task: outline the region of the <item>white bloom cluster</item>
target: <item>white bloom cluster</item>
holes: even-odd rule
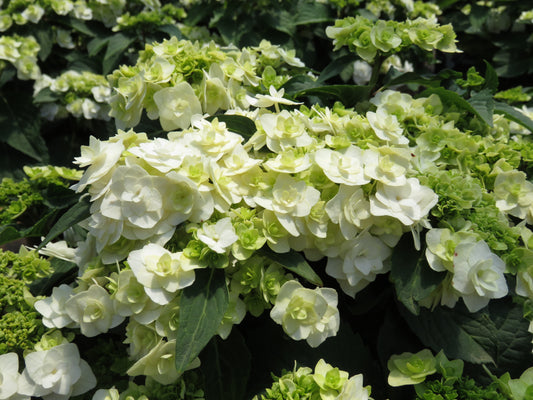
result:
[[[45,400],[67,400],[73,396],[82,395],[96,386],[96,379],[90,367],[86,361],[81,359],[77,346],[72,343],[63,343],[49,349],[35,351],[27,353],[24,358],[26,368],[19,374],[19,361],[17,353],[9,353],[0,355],[0,399],[7,400],[28,400],[32,397],[39,397]]]

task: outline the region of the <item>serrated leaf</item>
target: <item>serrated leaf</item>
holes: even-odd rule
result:
[[[499,102],[495,102],[494,112],[498,114],[503,114],[506,118],[519,124],[523,126],[533,132],[533,121],[527,116],[515,108],[505,103]]]
[[[52,275],[36,280],[29,285],[29,289],[33,296],[49,296],[52,292],[53,288],[64,283],[71,283],[77,275],[78,269],[77,265],[68,261],[56,258],[51,258],[51,266],[53,270]]]
[[[403,303],[411,313],[418,315],[419,311],[418,301],[426,297],[437,288],[443,279],[443,274],[433,271],[427,263],[424,251],[417,251],[414,246],[412,237],[405,234],[393,251],[390,278],[394,285],[396,292],[399,301]]]
[[[359,102],[368,100],[371,93],[372,88],[369,86],[343,85],[330,85],[326,86],[322,86],[303,90],[294,94],[295,97],[314,95],[324,100],[340,101],[347,107],[353,107]]]
[[[485,89],[474,93],[468,101],[485,123],[492,127],[493,125],[493,121],[494,101],[492,93],[489,89]]]
[[[28,96],[24,96],[20,93],[14,93],[8,92],[5,96],[0,96],[0,108],[2,112],[0,115],[0,141],[5,143],[22,153],[34,159],[43,163],[48,162],[48,152],[45,143],[40,134],[40,119],[35,117],[39,112],[32,103],[32,99]]]
[[[216,119],[221,122],[225,123],[228,130],[232,132],[237,133],[243,137],[243,138],[248,139],[255,133],[257,129],[255,123],[250,119],[246,117],[237,115],[230,115],[223,114],[219,115],[216,115],[205,118],[209,121]]]
[[[200,357],[202,361],[200,369],[206,378],[204,384],[204,390],[207,399],[233,400],[240,400],[244,399],[251,366],[251,356],[243,337],[237,329],[233,328],[231,334],[227,339],[223,340],[219,336],[214,336],[202,352]]]
[[[169,24],[157,27],[157,30],[161,32],[166,33],[170,38],[175,37],[179,39],[184,39],[184,37],[182,33],[179,28],[175,25]]]
[[[88,196],[86,196],[81,198],[78,202],[62,215],[56,223],[50,230],[48,234],[43,241],[39,246],[39,249],[43,247],[52,240],[64,232],[69,228],[78,223],[82,221],[90,216],[90,201]]]
[[[525,369],[533,364],[533,355],[531,351],[532,335],[528,332],[529,322],[523,318],[522,306],[513,302],[512,298],[508,297],[500,300],[491,300],[488,306],[475,313],[470,313],[460,300],[453,309],[446,307],[437,307],[433,312],[426,309],[422,310],[418,318],[406,312],[401,312],[413,331],[425,345],[430,347],[435,351],[443,349],[448,358],[459,358],[472,363],[491,363],[490,369],[496,375],[500,375],[506,372],[510,372],[512,376],[517,376]]]
[[[32,33],[36,39],[39,44],[40,48],[38,55],[39,59],[42,61],[46,60],[51,53],[54,42],[54,34],[52,28],[52,26],[39,24],[33,28]]]
[[[349,54],[335,59],[323,69],[318,78],[318,82],[323,83],[328,80],[339,75],[339,74],[356,60],[359,58],[354,54]]]
[[[294,24],[297,25],[303,25],[319,23],[330,22],[334,20],[331,8],[324,4],[316,2],[309,3],[300,1],[297,8]]]
[[[108,73],[115,68],[123,54],[135,40],[135,38],[126,35],[122,33],[119,33],[112,36],[109,40],[107,46],[106,53],[105,53],[102,67],[104,75]]]
[[[314,88],[323,86],[314,79],[307,75],[296,75],[287,81],[282,87],[288,95],[293,95],[308,89]]]
[[[34,97],[32,101],[36,104],[51,102],[54,102],[60,98],[60,96],[52,91],[49,87],[41,89]]]
[[[323,286],[323,283],[321,279],[315,272],[302,255],[297,252],[292,250],[286,253],[277,253],[271,250],[267,247],[263,247],[260,251],[262,255],[279,264],[288,270],[300,276],[316,286]]]
[[[175,362],[178,373],[182,374],[207,344],[215,334],[228,307],[229,301],[224,270],[220,269],[207,268],[197,270],[194,284],[183,290],[180,300],[179,327],[176,342],[176,351]]]
[[[480,118],[484,122],[490,125],[492,124],[492,114],[490,120],[491,121],[486,120],[472,104],[461,96],[455,92],[439,87],[434,88],[429,88],[421,93],[421,97],[427,97],[432,94],[437,94],[440,98],[443,103],[449,106],[454,106],[461,110],[466,111],[472,113]],[[484,107],[483,98],[481,98],[476,100],[476,105],[482,108]],[[479,105],[477,102],[479,99]]]
[[[495,70],[490,63],[485,60],[484,61],[484,62],[486,66],[485,79],[485,83],[484,88],[489,89],[492,94],[496,93],[498,88],[499,82],[498,76]]]
[[[110,37],[97,37],[93,39],[87,44],[87,50],[90,57],[93,57],[97,54],[108,44]]]

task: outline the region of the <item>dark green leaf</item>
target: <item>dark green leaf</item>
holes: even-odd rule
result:
[[[54,93],[49,87],[41,89],[35,97],[34,95],[33,102],[36,104],[42,103],[53,102],[57,101],[60,97],[58,94]]]
[[[225,280],[225,274],[223,269],[208,268],[196,270],[195,283],[183,290],[180,300],[179,325],[178,334],[176,342],[176,353],[175,362],[178,373],[182,374],[212,338],[218,329],[229,304],[228,293]]]
[[[16,71],[15,68],[6,66],[0,72],[0,88],[6,83],[13,79],[16,75]]]
[[[73,17],[68,17],[65,21],[68,26],[81,33],[87,36],[92,37],[97,36],[98,32],[95,31],[88,23],[83,21],[83,20]]]
[[[0,227],[0,244],[4,244],[16,240],[24,238],[37,237],[41,237],[46,234],[50,223],[57,214],[57,210],[52,210],[48,212],[30,227],[23,229],[17,229],[17,227],[13,225],[7,225]]]
[[[407,312],[402,312],[408,324],[426,346],[430,347],[436,352],[443,349],[448,358],[459,358],[472,363],[493,363],[491,368],[498,376],[506,371],[517,377],[525,369],[533,364],[533,355],[531,351],[531,344],[532,336],[528,331],[529,322],[522,317],[522,305],[513,303],[511,297],[500,300],[491,300],[488,306],[475,313],[470,313],[461,301],[452,309],[445,307],[438,307],[433,311],[421,310],[420,316],[416,317]]]
[[[112,71],[116,66],[123,54],[135,40],[135,38],[126,35],[122,33],[118,33],[111,37],[109,40],[103,62],[103,73],[106,74]]]
[[[36,280],[29,285],[30,292],[35,296],[49,296],[52,292],[53,288],[64,283],[71,283],[75,278],[77,276],[78,268],[74,263],[56,258],[51,258],[51,266],[53,270],[52,275]]]
[[[44,198],[44,205],[50,208],[58,209],[62,209],[71,206],[79,201],[80,195],[76,193],[72,190],[66,187],[58,185],[51,185],[42,193]]]
[[[533,132],[533,120],[532,120],[524,114],[515,108],[505,103],[499,102],[495,102],[494,112],[498,114],[503,114],[506,118],[519,124],[523,126]]]
[[[300,276],[316,286],[323,286],[323,282],[308,263],[302,255],[297,252],[292,250],[286,253],[276,253],[265,246],[260,251],[262,255],[279,264],[288,270]]]
[[[307,89],[294,94],[296,97],[314,95],[324,100],[340,101],[347,107],[354,107],[358,102],[367,101],[371,93],[372,88],[369,86],[343,85],[331,85],[327,86],[323,86]]]
[[[223,114],[219,115],[216,115],[206,118],[209,122],[216,118],[221,122],[225,123],[228,130],[232,132],[237,133],[243,137],[243,138],[248,139],[255,133],[257,129],[255,123],[250,119],[246,117],[237,115],[230,115]]]
[[[437,94],[440,98],[443,103],[448,106],[454,106],[460,110],[466,111],[472,113],[480,118],[481,120],[490,125],[492,124],[492,117],[490,120],[490,124],[479,112],[471,103],[466,100],[461,96],[455,92],[439,87],[429,88],[422,92],[420,96],[427,97],[432,94]],[[486,98],[484,95],[475,100],[475,105],[479,107],[484,111],[487,104],[483,103]]]
[[[87,45],[87,50],[90,57],[93,57],[101,51],[108,43],[110,38],[106,36],[104,37],[97,37],[91,40]]]
[[[489,89],[485,89],[474,93],[468,101],[476,111],[485,123],[492,127],[493,125],[493,121],[494,101],[492,93]]]
[[[491,93],[494,94],[497,92],[499,83],[498,76],[496,72],[490,63],[485,60],[484,61],[486,66],[485,79],[485,83],[484,88],[490,90]]]
[[[406,306],[409,311],[418,316],[419,310],[418,301],[426,297],[437,288],[443,278],[443,274],[433,271],[427,263],[424,251],[417,251],[414,246],[412,237],[409,235],[404,235],[394,250],[392,256],[392,260],[390,278],[394,285],[398,299]]]
[[[172,37],[176,37],[181,40],[182,39],[184,39],[184,37],[180,30],[176,25],[169,24],[167,25],[160,26],[156,29],[159,31],[167,34],[170,38]]]
[[[52,240],[74,225],[82,221],[90,216],[90,201],[88,195],[79,200],[76,204],[63,214],[56,223],[51,229],[39,247],[40,249]]]
[[[241,400],[245,398],[245,393],[248,380],[250,374],[251,360],[251,356],[243,337],[237,329],[233,328],[229,337],[224,341],[219,336],[214,336],[202,352],[200,357],[202,361],[200,369],[205,377],[205,383],[204,390],[207,399],[234,400]]]
[[[442,70],[439,74],[435,75],[421,74],[414,72],[407,72],[397,76],[393,77],[389,80],[386,80],[384,86],[385,88],[393,86],[409,84],[418,84],[422,85],[426,87],[438,87],[442,85],[442,81],[444,80],[456,78],[462,76],[462,74],[455,71],[447,70]]]
[[[33,104],[30,96],[24,96],[19,93],[6,93],[6,97],[0,96],[0,108],[2,112],[0,115],[0,141],[5,143],[22,153],[38,161],[45,163],[48,159],[48,152],[45,143],[40,134],[40,119],[36,117],[38,111]]]
[[[285,90],[288,95],[293,95],[301,92],[308,89],[319,87],[322,85],[308,75],[296,75],[290,79],[282,86]]]
[[[38,55],[39,59],[42,61],[46,60],[51,53],[54,42],[54,33],[52,27],[53,26],[40,24],[36,25],[32,32],[39,44],[40,48]]]
[[[334,20],[331,8],[324,4],[316,2],[304,2],[300,1],[298,5],[294,23],[297,25],[303,25],[326,22],[330,22]]]
[[[324,68],[318,78],[318,82],[322,83],[326,81],[331,78],[339,76],[342,71],[344,70],[356,60],[359,58],[354,54],[350,54],[337,58]]]

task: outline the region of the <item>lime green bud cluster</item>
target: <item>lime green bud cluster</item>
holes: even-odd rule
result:
[[[420,17],[414,20],[408,20],[403,22],[379,20],[375,22],[361,16],[349,17],[336,21],[334,26],[329,26],[326,30],[326,35],[332,39],[336,50],[344,46],[348,46],[350,50],[355,52],[363,59],[368,62],[373,62],[377,55],[390,55],[398,52],[412,45],[419,47],[427,51],[431,51],[435,49],[445,52],[459,52],[455,44],[455,33],[451,25],[439,25],[435,19]]]
[[[41,278],[49,275],[51,271],[49,261],[40,257],[36,250],[28,250],[22,246],[18,254],[10,251],[4,251],[0,250],[0,276],[19,281],[23,284],[28,284],[39,278]]]
[[[20,352],[32,349],[37,341],[38,342],[45,329],[40,319],[40,315],[36,312],[31,311],[14,311],[4,314],[0,318],[0,354],[5,354],[11,352]]]
[[[525,92],[522,86],[517,86],[497,93],[493,96],[497,99],[503,100],[509,103],[517,103],[528,102],[533,98],[529,94]]]
[[[179,21],[183,20],[186,16],[185,10],[172,4],[165,4],[163,7],[149,10],[144,10],[140,13],[134,14],[127,12],[117,18],[117,25],[113,27],[112,31],[121,31],[131,29],[143,29],[150,27],[168,25],[174,25]]]
[[[265,390],[266,394],[262,394],[254,397],[253,400],[309,399],[316,400],[351,399],[364,400],[368,400],[370,395],[370,386],[363,387],[363,378],[361,374],[354,376],[350,378],[348,373],[330,365],[321,358],[316,365],[314,371],[311,368],[305,367],[294,368],[293,371],[284,371],[282,377],[276,377],[272,387]]]
[[[37,65],[37,55],[40,49],[39,44],[33,36],[24,37],[16,34],[11,36],[0,36],[0,71],[5,68],[5,64],[2,60],[9,62],[17,69],[17,77],[22,80],[37,79],[41,73],[39,68]]]

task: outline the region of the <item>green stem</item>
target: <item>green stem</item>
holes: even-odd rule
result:
[[[384,56],[378,53],[374,61],[374,63],[370,80],[368,85],[371,87],[371,92],[374,92],[379,76],[380,70],[382,65],[385,58]]]

